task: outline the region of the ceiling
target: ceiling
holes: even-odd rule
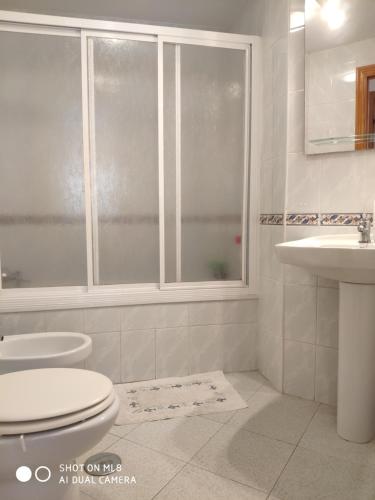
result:
[[[343,25],[335,29],[330,29],[327,21],[322,18],[321,13],[322,8],[327,0],[306,0],[306,52],[313,52],[348,44],[369,38],[375,37],[375,0],[333,0],[339,10],[342,10],[344,17]],[[335,22],[335,14],[333,9],[333,22]]]
[[[175,26],[232,32],[236,30],[236,26],[240,25],[244,15],[253,4],[258,4],[263,0],[103,0],[0,0],[0,10],[9,10],[78,17],[89,17],[105,19],[113,19],[132,22]]]

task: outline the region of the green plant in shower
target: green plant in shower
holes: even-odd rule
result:
[[[228,275],[228,264],[226,261],[220,260],[213,260],[208,263],[208,265],[215,279],[220,280],[226,280]]]

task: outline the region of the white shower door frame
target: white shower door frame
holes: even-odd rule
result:
[[[0,311],[55,309],[153,303],[245,299],[256,297],[258,290],[258,172],[259,168],[261,116],[260,107],[261,83],[260,37],[169,27],[42,15],[16,12],[0,11],[0,30],[19,32],[81,37],[83,155],[85,190],[87,258],[87,286],[16,289],[2,289],[0,279]],[[93,65],[90,37],[119,38],[127,40],[140,40],[158,44],[158,126],[159,212],[160,283],[126,285],[97,285],[99,278],[98,221],[96,193],[95,130],[94,102],[92,85]],[[181,162],[180,47],[185,44],[236,49],[244,52],[245,64],[244,155],[243,180],[242,240],[242,268],[242,278],[238,281],[181,282]],[[174,44],[176,48],[176,190],[176,283],[165,283],[164,173],[163,48],[165,43]]]
[[[158,63],[159,69],[158,73],[159,81],[158,87],[159,91],[158,99],[159,125],[159,192],[160,202],[159,206],[160,220],[160,285],[162,289],[173,289],[205,287],[210,288],[221,286],[232,287],[247,286],[248,282],[247,268],[248,230],[248,209],[250,149],[250,84],[251,48],[249,44],[224,42],[207,39],[193,39],[180,36],[158,36]],[[181,282],[182,241],[181,222],[181,49],[181,45],[189,45],[238,50],[244,52],[245,68],[245,80],[244,84],[245,94],[244,128],[243,196],[242,219],[242,265],[241,280],[233,281],[187,282]],[[176,164],[175,168],[176,178],[176,283],[166,283],[165,276],[165,237],[164,196],[164,93],[163,75],[164,65],[163,66],[164,44],[170,44],[175,46],[175,81],[176,95],[175,110],[176,132],[175,136],[176,144]]]

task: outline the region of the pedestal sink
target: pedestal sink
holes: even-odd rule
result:
[[[317,275],[339,281],[339,346],[337,430],[340,436],[347,440],[360,443],[368,442],[375,437],[375,247],[374,243],[358,244],[359,234],[352,235],[333,235],[309,238],[276,245],[276,252],[281,262],[305,268]]]

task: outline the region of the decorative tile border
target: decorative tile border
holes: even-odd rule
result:
[[[282,214],[261,214],[260,217],[260,224],[263,225],[283,225],[284,221],[284,215]]]
[[[322,213],[320,220],[320,224],[324,226],[357,226],[364,218],[372,220],[372,214],[366,213]]]
[[[319,225],[319,214],[317,213],[299,214],[291,213],[293,214],[287,214],[286,219],[286,225]]]
[[[330,226],[357,226],[364,218],[373,221],[373,215],[370,213],[323,213],[319,215],[318,213],[291,213],[286,215],[285,224],[291,226],[297,225]],[[284,214],[260,214],[260,225],[284,225]]]

